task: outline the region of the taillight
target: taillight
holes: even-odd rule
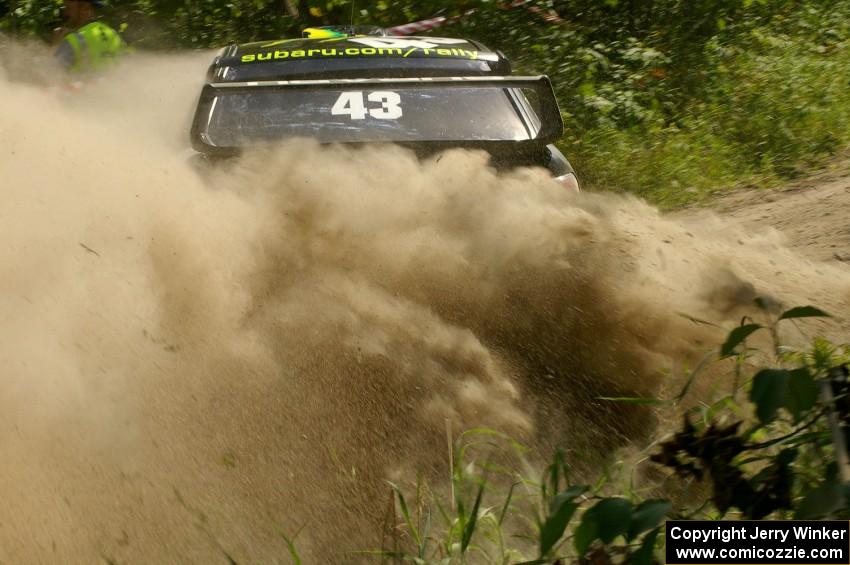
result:
[[[573,173],[569,173],[555,178],[564,186],[564,187],[573,192],[576,193],[580,192],[580,188],[576,177]]]

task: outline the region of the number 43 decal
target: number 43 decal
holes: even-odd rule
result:
[[[360,91],[342,92],[330,111],[334,115],[348,115],[353,120],[362,120],[366,118],[367,114],[374,118],[390,120],[395,120],[402,117],[401,99],[398,93],[390,91],[377,91],[371,92],[364,98],[364,92]],[[366,108],[366,101],[373,103],[380,103],[381,107]]]

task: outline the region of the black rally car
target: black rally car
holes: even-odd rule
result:
[[[434,37],[390,37],[375,27],[367,30],[315,28],[304,32],[310,37],[236,45],[223,49],[210,66],[193,121],[191,136],[193,147],[207,158],[230,156],[250,146],[298,137],[313,137],[323,143],[396,143],[410,148],[422,156],[453,147],[476,148],[488,151],[494,167],[543,166],[570,188],[579,188],[571,165],[553,143],[562,135],[563,122],[551,84],[547,76],[513,76],[508,59],[475,41]]]

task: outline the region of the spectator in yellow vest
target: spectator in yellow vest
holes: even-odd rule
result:
[[[126,50],[126,45],[117,31],[97,19],[97,9],[103,7],[102,0],[64,0],[64,16],[71,31],[64,35],[55,52],[56,57],[63,66],[72,72],[94,71],[101,70],[110,64]]]

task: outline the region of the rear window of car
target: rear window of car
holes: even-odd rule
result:
[[[371,85],[366,89],[345,87],[310,90],[278,88],[239,89],[231,92],[223,88],[212,101],[205,125],[200,133],[206,144],[218,147],[237,147],[260,142],[272,142],[295,137],[310,137],[324,142],[498,141],[524,141],[536,138],[539,121],[519,89],[490,86],[458,87],[420,86],[382,90]]]

